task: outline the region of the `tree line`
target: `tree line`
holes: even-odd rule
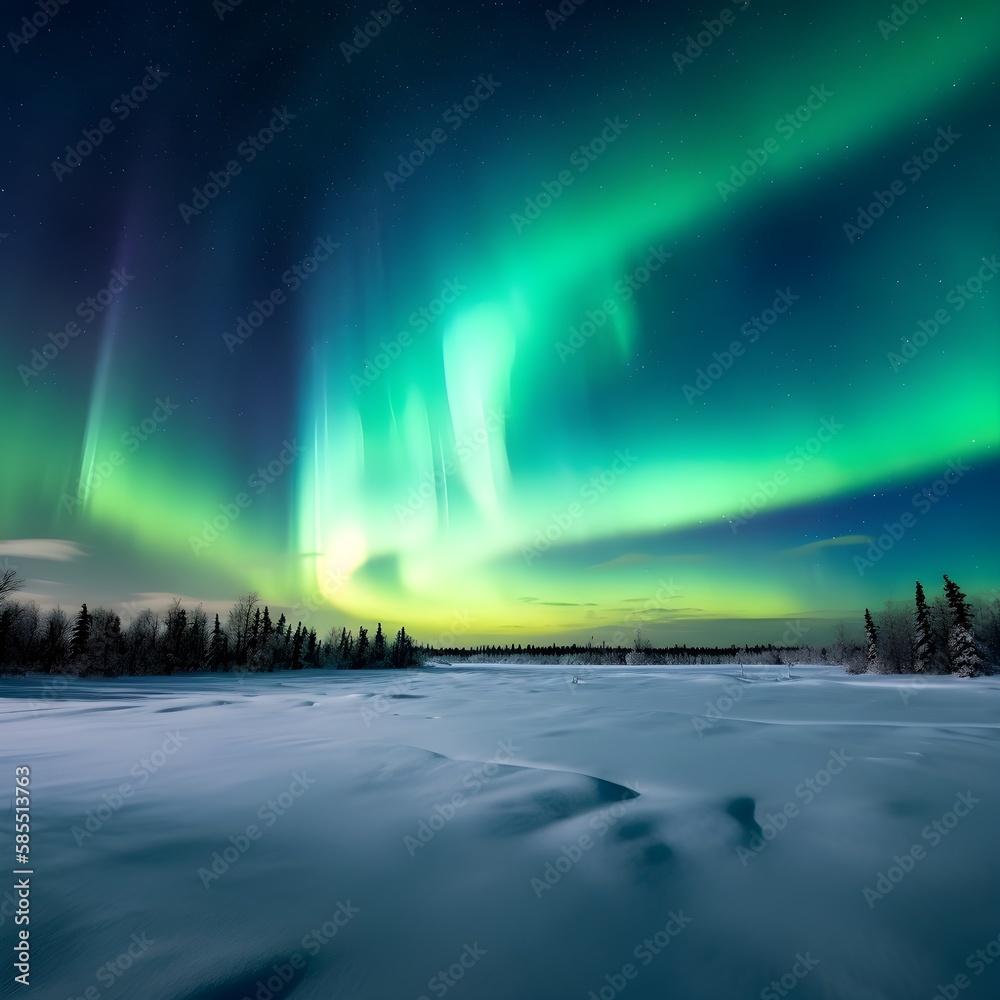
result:
[[[223,623],[217,613],[212,622],[202,607],[186,610],[177,598],[164,613],[142,608],[125,626],[115,611],[101,607],[90,610],[84,603],[72,618],[59,607],[42,612],[34,602],[18,602],[7,597],[20,583],[8,569],[0,579],[0,669],[113,676],[164,675],[198,672],[264,672],[318,668],[359,669],[405,668],[420,665],[421,652],[403,627],[390,642],[379,624],[371,637],[367,628],[333,630],[324,638],[298,620],[294,627],[282,612],[275,621],[255,592],[240,596]]]
[[[948,674],[963,677],[971,677],[994,673],[1000,665],[1000,598],[978,600],[974,606],[956,583],[945,574],[943,592],[928,603],[922,584],[916,581],[914,603],[887,602],[885,609],[873,615],[867,608],[864,615],[864,644],[852,643],[841,636],[844,660],[850,672]]]
[[[83,606],[71,617],[59,607],[42,612],[34,602],[17,602],[9,597],[23,583],[10,568],[0,575],[0,670],[131,676],[203,672],[263,672],[317,668],[356,669],[407,668],[423,664],[430,657],[489,663],[659,664],[828,662],[844,665],[849,672],[951,674],[965,678],[996,672],[1000,664],[1000,598],[980,599],[974,605],[946,574],[942,593],[929,602],[919,581],[916,586],[914,603],[890,601],[876,614],[864,610],[864,643],[850,636],[847,622],[838,622],[836,641],[829,647],[758,645],[652,647],[637,631],[634,644],[479,645],[467,648],[418,647],[403,627],[390,642],[378,622],[373,636],[366,627],[333,629],[323,638],[299,621],[293,626],[283,613],[275,620],[255,592],[240,596],[223,623],[217,613],[212,622],[201,606],[188,610],[177,600],[163,613],[143,608],[124,627],[119,615],[108,608]]]
[[[690,646],[683,644],[665,647],[655,647],[647,640],[643,640],[639,629],[633,642],[628,645],[589,642],[584,644],[488,644],[469,647],[436,648],[433,655],[453,661],[476,663],[554,663],[588,665],[671,665],[712,663],[777,664],[789,662],[787,653],[802,653],[807,647],[778,646],[770,644],[715,646]],[[799,655],[796,659],[799,663],[807,657]]]

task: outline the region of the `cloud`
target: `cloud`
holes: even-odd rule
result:
[[[658,554],[633,552],[624,554],[608,561],[587,567],[588,570],[600,570],[615,569],[655,562],[662,564],[672,564],[680,562],[702,562],[710,558],[707,554],[698,552]]]
[[[706,617],[711,618],[716,616],[700,608],[680,608],[670,609],[659,607],[639,610],[622,609],[624,620],[628,622],[638,622],[663,623],[672,621]]]
[[[217,614],[224,615],[234,604],[234,600],[204,600],[180,594],[165,592],[142,592],[134,595],[133,600],[121,602],[115,606],[130,617],[143,610],[149,609],[155,611],[167,610],[176,599],[188,610],[200,606],[206,614]]]
[[[807,554],[823,548],[858,545],[870,545],[874,539],[866,535],[844,535],[821,540],[791,549],[786,550],[786,554]]]
[[[517,599],[521,603],[531,603],[540,606],[565,607],[594,607],[599,606],[593,602],[587,602],[583,603],[577,602],[565,602],[541,601],[536,597],[525,596]]]
[[[0,556],[18,558],[69,561],[87,554],[74,543],[66,540],[50,539],[16,539],[14,540],[0,540]]]
[[[643,553],[627,553],[606,562],[590,566],[589,569],[608,569],[641,564],[647,562],[653,558],[651,555]]]

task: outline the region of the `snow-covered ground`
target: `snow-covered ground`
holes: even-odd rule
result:
[[[0,756],[9,789],[18,765],[31,766],[32,811],[32,987],[11,984],[13,875],[0,884],[4,973],[0,994],[49,998],[201,1000],[449,997],[482,1000],[693,998],[985,998],[1000,989],[1000,754],[1000,679],[849,677],[827,667],[754,668],[742,679],[738,667],[482,667],[396,672],[339,672],[63,682],[45,678],[0,681]],[[0,843],[11,844],[14,812],[9,809]]]

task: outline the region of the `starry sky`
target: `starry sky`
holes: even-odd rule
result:
[[[179,595],[214,612],[248,589],[319,628],[382,621],[432,643],[630,640],[638,624],[653,642],[828,641],[833,623],[951,575],[970,594],[990,594],[1000,582],[995,513],[1000,474],[1000,258],[997,101],[1000,70],[1000,9],[992,0],[802,3],[403,3],[373,7],[307,2],[66,3],[51,14],[23,0],[4,6],[0,83],[5,121],[0,160],[0,565],[15,566],[40,606],[104,603],[127,615]]]

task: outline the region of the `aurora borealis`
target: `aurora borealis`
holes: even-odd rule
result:
[[[995,514],[1000,475],[1000,201],[996,180],[1000,9],[989,0],[821,4],[408,3],[359,7],[238,3],[64,5],[28,41],[8,42],[0,63],[7,114],[0,192],[0,422],[3,432],[0,547],[39,604],[163,605],[174,593],[214,611],[252,588],[273,608],[296,608],[318,627],[379,620],[428,642],[515,642],[630,638],[637,623],[657,642],[778,641],[791,626],[826,641],[830,623],[952,576],[972,595],[1000,586]],[[7,8],[5,33],[41,9],[26,2]]]

